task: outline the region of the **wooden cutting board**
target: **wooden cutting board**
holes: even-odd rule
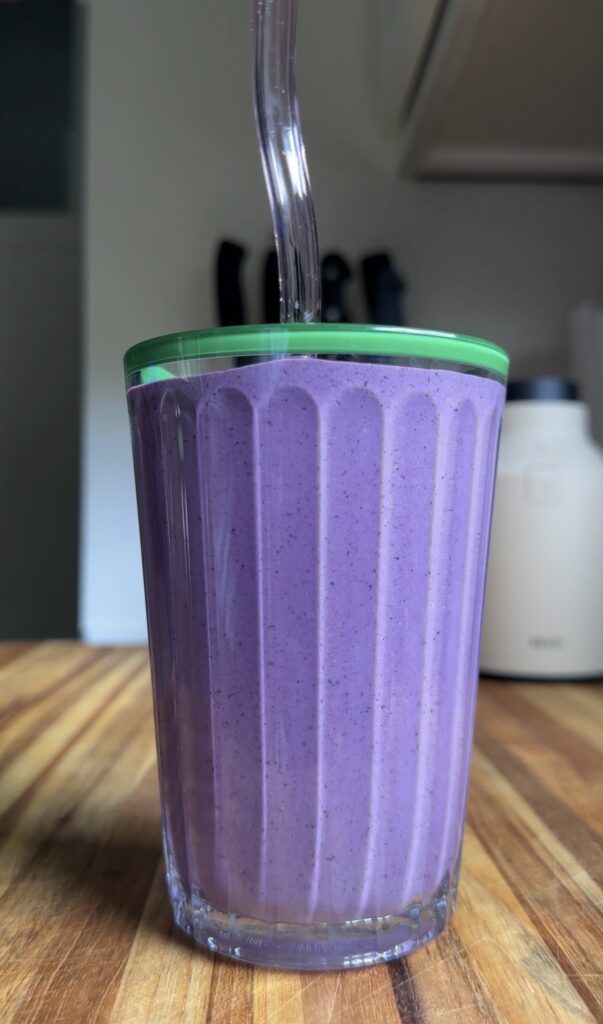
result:
[[[598,684],[555,685],[482,683],[459,902],[452,924],[441,938],[403,961],[358,971],[302,974],[256,969],[215,959],[197,949],[173,928],[163,880],[153,729],[147,656],[138,649],[91,649],[71,642],[0,646],[0,1024],[204,1024],[310,1024],[475,1024],[546,1024],[603,1021],[603,946],[601,881],[603,873],[603,688]]]

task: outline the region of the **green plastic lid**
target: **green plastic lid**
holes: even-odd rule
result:
[[[451,362],[493,372],[506,380],[509,367],[509,358],[504,350],[488,342],[470,336],[384,326],[305,324],[261,325],[219,328],[168,335],[143,342],[129,349],[125,357],[125,371],[128,376],[146,369],[180,361],[216,357],[240,357],[271,354],[340,354],[399,357]]]

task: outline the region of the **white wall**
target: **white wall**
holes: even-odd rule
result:
[[[249,289],[259,296],[259,259],[270,243],[270,228],[255,143],[249,87],[248,0],[180,0],[176,6],[161,0],[102,0],[90,6],[86,248],[86,346],[80,625],[85,638],[95,641],[134,641],[145,637],[144,613],[130,449],[121,366],[123,351],[135,341],[159,333],[208,325],[215,321],[212,288],[214,247],[220,238],[232,236],[255,251],[247,272]],[[412,324],[480,334],[509,347],[517,369],[554,369],[564,364],[564,325],[568,311],[583,297],[603,302],[603,196],[597,188],[402,184],[391,171],[395,142],[383,133],[374,101],[372,0],[303,0],[301,7],[299,77],[309,161],[317,202],[322,249],[338,248],[354,262],[371,249],[391,249],[409,282],[408,315]]]
[[[80,260],[78,223],[71,217],[58,214],[0,213],[0,338],[2,366],[0,374],[0,638],[75,636],[77,579],[79,387],[80,364],[79,281]]]

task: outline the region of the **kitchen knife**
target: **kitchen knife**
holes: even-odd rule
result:
[[[278,324],[280,321],[280,298],[278,264],[276,252],[273,250],[267,255],[264,267],[263,289],[264,309],[264,323],[269,324]]]
[[[392,265],[389,255],[385,253],[377,253],[362,260],[362,273],[365,293],[370,323],[378,325],[399,326],[404,325],[404,317],[402,299],[405,288],[403,279],[397,274]]]
[[[351,277],[351,271],[345,259],[337,253],[330,253],[323,258],[321,266],[322,294],[322,319],[324,323],[348,323],[350,318],[345,309],[343,294],[345,285]]]
[[[242,267],[247,252],[239,244],[226,240],[221,242],[217,252],[216,265],[216,283],[218,319],[221,326],[235,326],[244,324],[246,319],[241,277]]]

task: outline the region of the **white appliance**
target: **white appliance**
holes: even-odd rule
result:
[[[577,399],[575,385],[555,377],[510,384],[501,438],[490,552],[481,655],[483,673],[517,678],[572,679],[603,676],[603,452],[591,438],[588,406]]]

